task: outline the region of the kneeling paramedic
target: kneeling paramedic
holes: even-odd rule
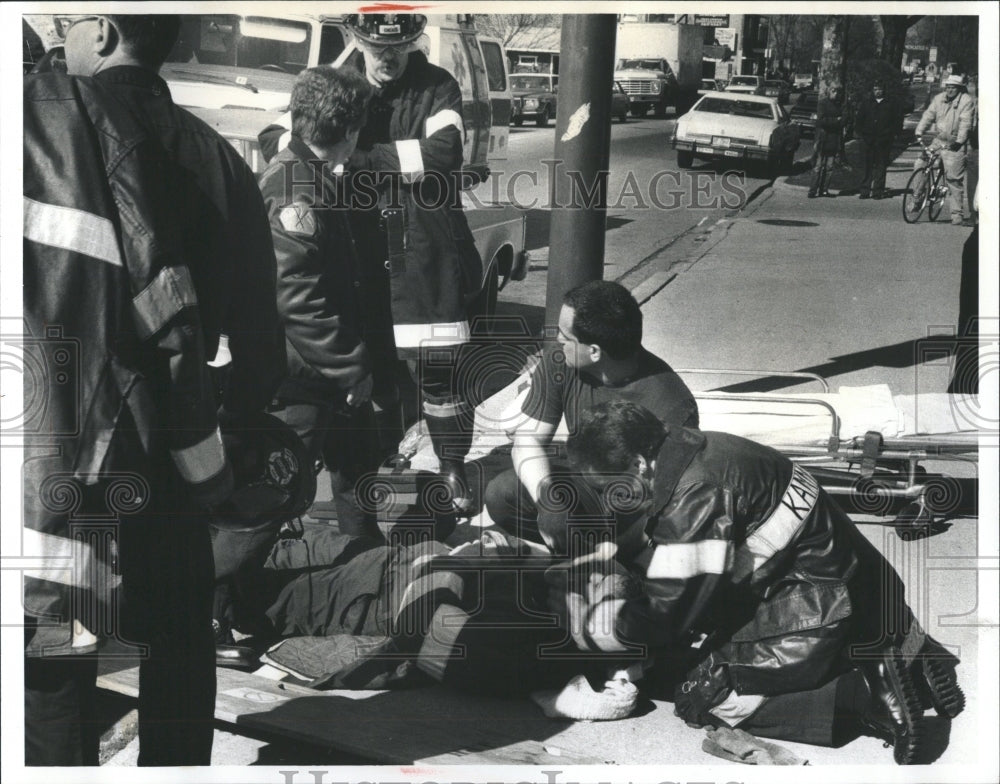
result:
[[[837,745],[862,732],[892,743],[897,764],[923,763],[928,750],[924,709],[933,706],[939,714],[953,718],[965,705],[955,674],[956,659],[922,630],[903,598],[904,588],[896,572],[809,474],[773,449],[731,435],[664,426],[651,412],[631,402],[615,401],[593,408],[567,443],[570,460],[614,514],[619,559],[644,580],[644,596],[594,608],[568,602],[559,609],[572,615],[570,628],[582,628],[583,647],[610,650],[639,643],[674,655],[700,635],[706,635],[675,692],[676,713],[690,724],[738,727],[763,736],[822,745]]]

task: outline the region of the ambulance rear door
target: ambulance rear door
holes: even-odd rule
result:
[[[512,108],[512,96],[509,82],[506,53],[500,39],[479,36],[480,45],[484,56],[491,108],[491,125],[487,158],[487,162],[506,161],[508,156],[507,149]]]

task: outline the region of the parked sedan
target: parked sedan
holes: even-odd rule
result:
[[[788,85],[785,81],[778,79],[764,80],[764,95],[768,97],[774,97],[778,99],[779,104],[784,105],[790,100],[790,90]]]
[[[765,163],[774,171],[790,171],[799,142],[800,129],[773,97],[727,93],[707,93],[677,123],[673,141],[679,167],[686,168],[692,165],[694,158],[733,160],[745,163],[758,162]]]
[[[758,76],[734,76],[729,82],[726,88],[726,92],[733,92],[757,95],[764,95],[764,81],[762,77]]]
[[[699,95],[703,95],[707,93],[721,90],[716,81],[717,80],[704,78],[701,81],[698,93]]]
[[[515,74],[510,77],[512,96],[512,121],[515,126],[521,126],[527,118],[533,120],[540,127],[545,127],[556,115],[557,110],[555,77],[545,74]]]
[[[807,132],[811,134],[815,132],[818,108],[818,92],[806,92],[800,94],[795,104],[791,109],[789,113],[793,122],[798,124],[802,129],[803,135]]]

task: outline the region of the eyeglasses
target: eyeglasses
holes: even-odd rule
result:
[[[64,40],[67,36],[70,29],[78,23],[101,18],[99,15],[64,15],[54,17],[54,22],[57,35]]]

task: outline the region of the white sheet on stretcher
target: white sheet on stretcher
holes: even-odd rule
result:
[[[924,435],[945,435],[975,443],[976,431],[960,398],[944,393],[893,396],[886,384],[857,387],[841,386],[836,393],[763,393],[753,395],[766,400],[748,400],[746,395],[729,394],[719,397],[698,399],[701,429],[735,434],[771,446],[827,446],[831,432],[831,415],[827,408],[806,402],[815,399],[829,403],[841,419],[839,435],[841,443],[877,430],[885,439]],[[524,420],[520,405],[527,389],[516,381],[477,407],[475,440],[468,459],[475,460],[510,442],[506,433]],[[421,430],[411,430],[400,449],[404,453],[418,450],[411,462],[413,467],[434,470],[437,462],[426,436]],[[568,434],[563,420],[555,437],[564,440]]]

